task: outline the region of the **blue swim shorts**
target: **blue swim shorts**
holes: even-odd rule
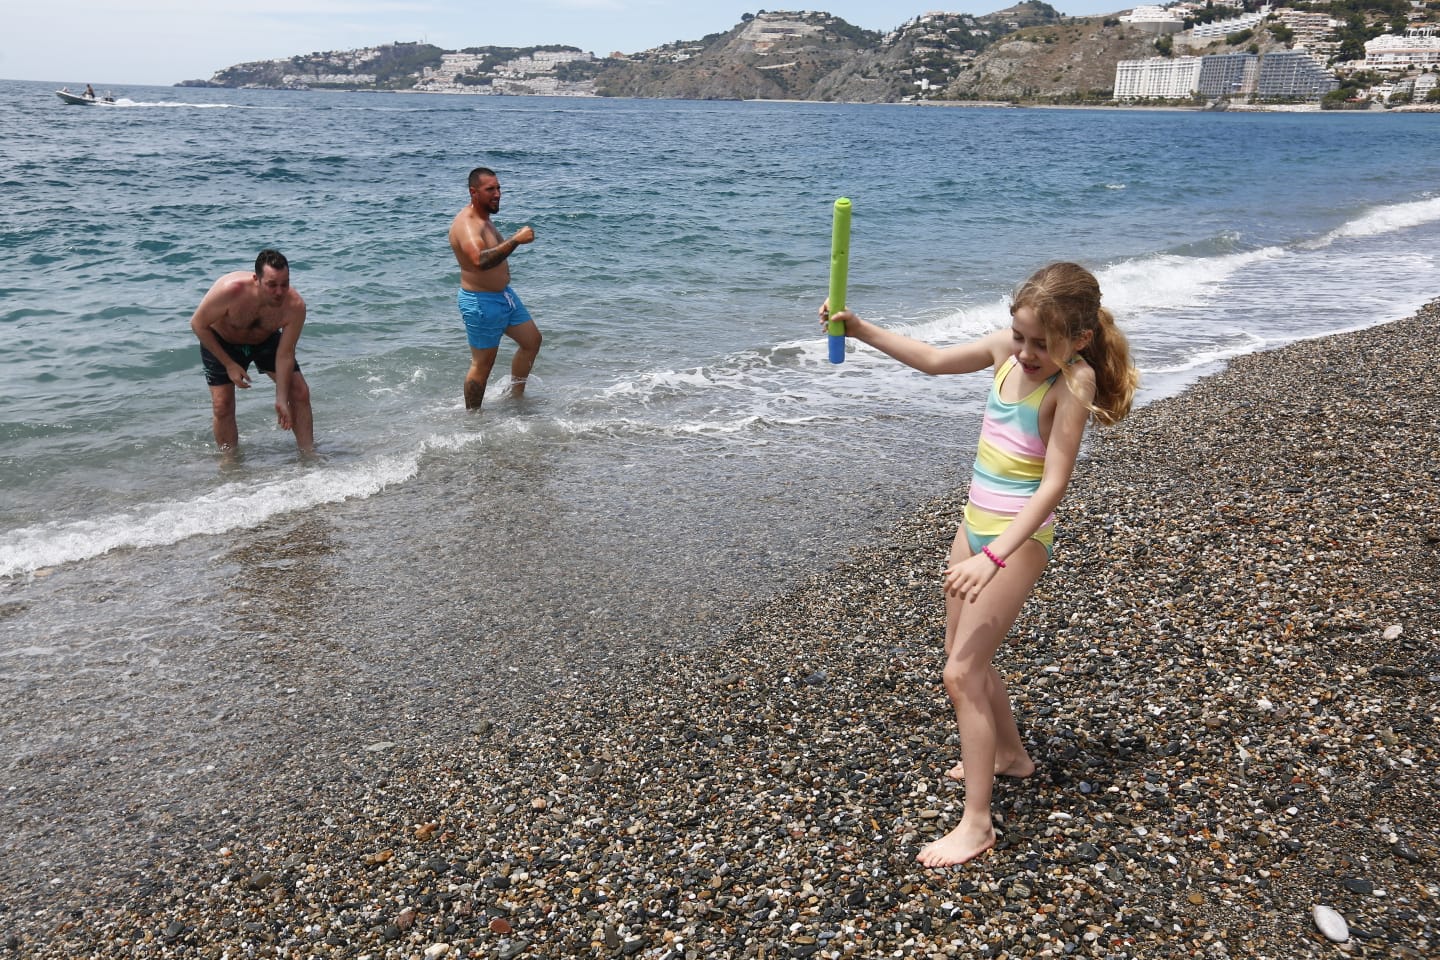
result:
[[[502,335],[509,327],[525,323],[533,319],[513,289],[507,286],[503,292],[479,292],[460,289],[457,298],[457,304],[466,328],[469,345],[475,349],[490,349],[498,347]]]

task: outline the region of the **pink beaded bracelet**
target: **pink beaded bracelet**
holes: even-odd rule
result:
[[[1006,565],[1004,560],[994,554],[987,545],[982,547],[983,554],[988,558],[999,568],[1004,568]]]

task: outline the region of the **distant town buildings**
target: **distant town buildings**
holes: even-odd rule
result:
[[[1287,8],[1277,11],[1278,19],[1293,33],[1295,45],[1314,51],[1318,50],[1333,38],[1336,30],[1342,24],[1327,14]]]
[[[1317,100],[1338,87],[1339,81],[1304,50],[1286,50],[1262,54],[1236,53],[1198,57],[1155,58],[1121,61],[1117,64],[1114,97],[1119,100],[1241,97],[1264,99]]]
[[[882,42],[887,46],[893,44],[914,27],[933,28],[939,31],[952,32],[958,30],[969,36],[978,37],[992,37],[993,31],[983,26],[973,15],[959,12],[937,11],[930,11],[912,18],[885,35]]]
[[[1404,36],[1382,35],[1365,43],[1365,65],[1367,69],[1384,71],[1440,68],[1440,39],[1434,27],[1408,29]]]
[[[1318,101],[1340,84],[1318,56],[1336,48],[1335,33],[1338,23],[1327,14],[1291,9],[1272,11],[1267,5],[1258,11],[1211,22],[1194,24],[1182,40],[1193,48],[1246,31],[1259,32],[1271,18],[1287,26],[1294,38],[1293,49],[1237,53],[1128,60],[1117,62],[1114,95],[1117,100],[1186,99],[1244,99]],[[1440,63],[1440,37],[1413,38],[1408,34],[1401,43],[1383,44],[1375,51],[1376,56],[1417,59],[1430,56],[1430,43],[1434,44],[1434,63]],[[1179,21],[1197,11],[1191,4],[1177,4],[1167,8],[1137,7],[1131,15],[1133,23],[1158,23],[1167,15]],[[1226,5],[1240,7],[1239,0]],[[1367,66],[1371,59],[1367,43]]]
[[[1160,35],[1177,33],[1184,29],[1184,20],[1177,10],[1157,5],[1142,5],[1136,7],[1129,13],[1118,18],[1120,22],[1145,32]]]
[[[593,85],[587,82],[567,82],[554,75],[557,68],[570,63],[594,61],[592,53],[574,50],[537,50],[530,54],[487,67],[493,60],[488,54],[464,52],[443,54],[439,68],[426,68],[413,89],[424,92],[568,96],[593,96]]]
[[[737,39],[750,45],[753,51],[760,54],[768,53],[776,45],[785,41],[818,35],[823,32],[823,27],[782,12],[768,13],[761,11],[741,31]]]
[[[1267,6],[1260,11],[1243,15],[1229,19],[1217,20],[1207,23],[1198,23],[1192,28],[1191,35],[1194,39],[1203,40],[1220,39],[1232,34],[1255,29],[1271,14]]]

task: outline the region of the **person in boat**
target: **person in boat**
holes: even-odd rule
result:
[[[292,431],[302,455],[314,452],[312,413],[309,388],[294,355],[306,315],[305,301],[291,286],[288,261],[278,250],[265,249],[258,255],[253,274],[241,271],[226,274],[214,283],[191,318],[191,328],[200,343],[202,363],[212,399],[213,429],[217,446],[228,455],[234,452],[239,442],[235,413],[235,389],[251,386],[248,370],[251,361],[276,383],[275,407],[280,428]]]
[[[87,83],[84,94],[87,99],[96,99],[96,95],[91,84]]]

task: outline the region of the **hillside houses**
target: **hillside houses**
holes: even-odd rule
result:
[[[1408,29],[1402,37],[1388,34],[1372,39],[1365,44],[1365,68],[1386,72],[1419,70],[1424,71],[1440,71],[1440,33],[1435,26]]]
[[[762,12],[745,24],[736,39],[737,44],[748,45],[751,51],[758,54],[768,54],[777,45],[794,40],[801,40],[816,37],[823,33],[823,27],[805,18],[811,14],[766,13]]]
[[[1403,35],[1383,34],[1364,43],[1365,59],[1326,67],[1327,59],[1341,51],[1336,32],[1346,25],[1323,13],[1297,9],[1264,7],[1260,11],[1197,25],[1172,37],[1175,50],[1203,49],[1220,40],[1271,33],[1266,48],[1253,42],[1248,52],[1122,60],[1116,66],[1114,97],[1122,101],[1148,100],[1317,101],[1340,86],[1339,75],[1364,70],[1388,76],[1375,93],[1382,100],[1393,92],[1423,98],[1435,87],[1434,74],[1440,70],[1440,27],[1429,25],[1408,28]],[[1133,23],[1181,22],[1190,5],[1178,4],[1167,7],[1137,7],[1131,14]],[[1289,50],[1274,50],[1273,35],[1284,36],[1291,45]],[[1172,35],[1167,27],[1156,35]]]
[[[593,82],[587,81],[568,81],[556,75],[558,69],[569,64],[595,62],[593,54],[572,48],[537,49],[520,56],[498,61],[496,51],[490,48],[442,54],[440,66],[423,70],[413,89],[419,92],[509,95],[594,96]]]

